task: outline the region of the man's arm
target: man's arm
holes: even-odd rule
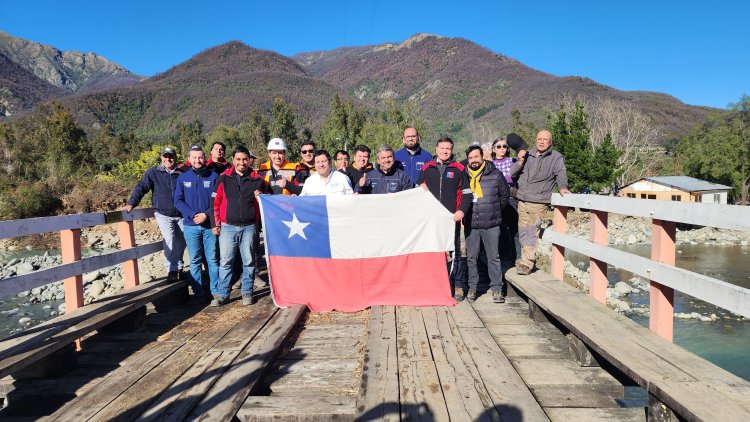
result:
[[[225,199],[223,178],[221,176],[217,181],[213,195],[213,219],[211,220],[212,226],[212,230],[215,235],[218,235],[220,231],[221,221],[221,211],[222,205]]]
[[[509,201],[510,195],[510,188],[506,181],[504,176],[502,174],[499,178],[498,187],[498,193],[501,204],[501,209],[506,207]]]
[[[558,186],[559,192],[564,195],[572,193],[568,189],[568,181],[566,169],[563,156],[561,154],[559,159],[555,161],[555,164],[553,168],[553,172],[555,175],[555,180]]]
[[[143,176],[141,180],[137,183],[131,196],[127,202],[127,206],[122,208],[129,212],[134,208],[137,207],[142,199],[148,192],[152,190],[154,185],[153,181],[151,177],[154,170],[153,168],[147,171]]]
[[[459,184],[459,193],[458,193],[460,200],[459,208],[454,215],[454,221],[458,222],[466,215],[467,215],[471,207],[473,200],[473,194],[469,186],[469,179],[468,175],[465,171],[460,173],[461,180]]]
[[[174,203],[175,207],[179,210],[182,216],[192,220],[197,212],[191,209],[188,205],[185,200],[185,195],[183,185],[184,180],[182,174],[177,180],[174,197]]]

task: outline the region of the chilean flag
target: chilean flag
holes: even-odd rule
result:
[[[259,200],[265,234],[266,254],[273,298],[276,305],[282,307],[305,303],[312,311],[337,310],[351,312],[361,310],[374,305],[455,305],[449,285],[445,251],[453,250],[455,226],[450,213],[427,191],[417,188],[397,193],[379,195],[316,196],[297,197],[281,195],[261,195]]]

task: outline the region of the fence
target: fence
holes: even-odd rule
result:
[[[66,312],[82,307],[84,303],[83,274],[122,263],[124,285],[126,289],[139,285],[138,259],[162,250],[162,241],[136,246],[133,222],[154,217],[154,209],[134,209],[130,214],[124,211],[79,214],[6,221],[0,222],[0,239],[55,232],[60,232],[62,265],[36,271],[0,280],[0,298],[12,296],[24,291],[62,280],[64,285]],[[101,255],[81,259],[81,228],[92,227],[104,224],[117,224],[117,231],[121,250]]]
[[[731,205],[692,203],[610,197],[606,196],[569,194],[564,196],[555,193],[551,201],[554,207],[553,230],[545,230],[544,239],[552,243],[552,275],[562,281],[564,273],[564,255],[566,248],[590,257],[590,295],[599,302],[606,304],[607,275],[607,263],[650,280],[650,305],[649,328],[670,342],[673,338],[674,294],[676,290],[743,316],[750,319],[750,290],[714,278],[675,267],[676,249],[676,223],[681,223],[744,231],[750,231],[750,207]],[[609,213],[652,219],[652,246],[650,259],[608,247],[608,217]],[[567,210],[575,207],[589,209],[591,222],[590,241],[567,234]]]

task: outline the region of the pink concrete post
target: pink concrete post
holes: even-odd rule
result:
[[[127,249],[136,247],[133,221],[125,221],[117,223],[117,227],[120,244],[120,249]],[[124,288],[126,289],[135,287],[139,285],[139,278],[138,263],[137,259],[123,261],[123,270]]]
[[[67,229],[60,232],[62,261],[63,264],[70,263],[81,259],[81,229]],[[64,280],[66,312],[69,312],[83,306],[84,301],[82,275],[80,274]]]
[[[551,268],[552,276],[562,281],[564,276],[564,261],[565,247],[554,244],[552,246],[552,253]],[[558,233],[565,234],[567,231],[567,207],[563,206],[555,206],[553,214],[553,230]]]
[[[81,229],[67,229],[60,231],[62,264],[67,264],[81,259]],[[64,280],[64,286],[66,313],[84,306],[84,291],[83,287],[82,274],[79,274]],[[81,339],[77,339],[75,342],[77,352],[81,350]]]
[[[651,280],[650,283],[650,309],[649,328],[660,336],[670,341],[673,339],[674,295],[674,290],[668,287]],[[657,262],[673,266],[675,265],[676,248],[675,244],[676,226],[674,222],[654,219],[652,223],[652,248],[651,259]]]
[[[607,275],[607,263],[590,257],[590,285],[589,294],[596,300],[606,305]],[[591,233],[590,238],[593,243],[606,246],[608,245],[608,212],[592,210],[590,213],[591,227]]]

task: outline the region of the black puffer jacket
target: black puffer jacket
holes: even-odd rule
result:
[[[485,166],[479,181],[482,191],[482,197],[477,199],[475,194],[471,212],[464,218],[464,226],[476,229],[485,229],[501,225],[502,219],[502,209],[507,205],[510,195],[509,187],[502,172],[497,169],[491,161],[485,161]],[[467,167],[467,175],[470,181],[471,179]]]

